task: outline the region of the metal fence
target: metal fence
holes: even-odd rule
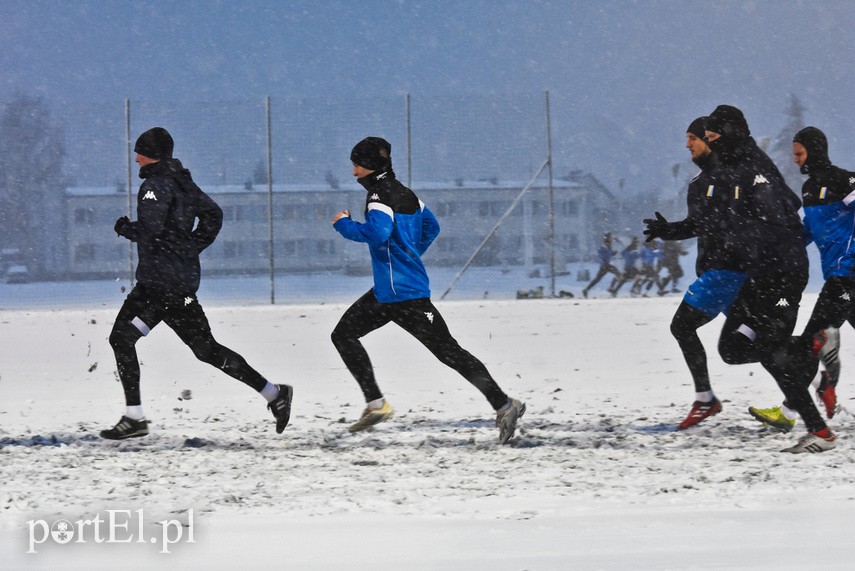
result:
[[[370,134],[390,140],[397,177],[421,195],[460,197],[462,207],[445,200],[436,209],[441,221],[462,228],[454,239],[455,256],[429,256],[427,260],[437,294],[459,279],[459,296],[503,295],[531,285],[530,275],[548,276],[547,290],[555,293],[556,280],[587,260],[608,217],[589,220],[591,195],[608,191],[603,185],[574,183],[564,170],[556,172],[572,230],[547,225],[546,235],[521,222],[513,232],[527,232],[528,249],[534,239],[539,256],[521,254],[527,242],[494,224],[511,215],[512,197],[531,186],[529,205],[517,209],[554,220],[548,93],[525,95],[427,96],[409,95],[334,100],[264,97],[253,100],[202,102],[157,102],[133,100],[63,108],[59,117],[65,137],[67,185],[61,191],[62,230],[51,238],[66,267],[47,272],[52,278],[89,278],[91,285],[71,288],[40,283],[28,289],[4,286],[1,306],[52,303],[74,298],[70,290],[95,303],[108,291],[126,289],[132,285],[133,249],[111,231],[115,218],[129,211],[133,218],[138,182],[132,155],[133,140],[143,131],[156,125],[168,128],[175,140],[175,156],[183,162],[203,189],[216,194],[226,213],[224,230],[212,250],[203,254],[203,291],[213,298],[244,303],[319,301],[344,298],[369,287],[367,251],[338,237],[329,223],[335,212],[347,208],[359,213],[365,195],[353,180],[349,154],[354,143]],[[489,234],[506,251],[500,256],[478,256],[476,250]],[[470,283],[459,277],[465,261],[478,269]],[[80,269],[100,256],[109,260],[87,272]],[[229,264],[213,263],[215,257],[230,258]]]

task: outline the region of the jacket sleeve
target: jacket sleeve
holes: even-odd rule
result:
[[[339,232],[342,236],[350,240],[376,246],[385,243],[391,235],[394,223],[394,213],[388,205],[378,202],[373,202],[368,205],[365,223],[359,223],[348,217],[340,218],[334,225],[335,230]]]
[[[197,214],[199,221],[191,236],[197,247],[197,251],[201,252],[213,243],[222,227],[223,219],[223,214],[222,210],[217,203],[204,192],[200,192],[201,196],[199,208]]]
[[[422,231],[421,240],[418,246],[418,251],[421,256],[428,249],[440,232],[440,226],[438,220],[429,208],[423,205],[422,208]]]

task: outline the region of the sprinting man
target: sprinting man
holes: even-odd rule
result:
[[[722,405],[711,386],[705,349],[697,333],[698,329],[710,322],[722,313],[726,314],[746,279],[734,257],[725,247],[724,237],[719,230],[719,222],[727,208],[727,194],[723,188],[718,187],[712,175],[717,160],[704,139],[706,117],[699,117],[690,124],[686,133],[686,145],[692,160],[701,170],[690,182],[687,191],[687,216],[683,221],[669,222],[657,211],[656,218],[643,220],[648,227],[644,232],[648,241],[659,238],[670,241],[697,237],[696,279],[689,287],[672,319],[670,329],[682,352],[694,384],[695,398],[688,415],[679,423],[678,430],[687,429],[722,411]]]
[[[290,420],[292,386],[272,384],[251,367],[241,355],[215,341],[205,314],[196,297],[201,275],[199,254],[214,241],[222,226],[222,209],[194,183],[189,171],[173,156],[173,139],[166,129],[156,127],[145,132],[137,139],[134,149],[142,180],[137,201],[138,219],[132,222],[126,215],[119,218],[114,227],[117,234],[137,244],[138,260],[136,271],[136,284],[124,302],[116,318],[109,340],[116,357],[118,373],[124,391],[126,411],[115,427],[100,432],[102,438],[116,440],[146,436],[149,431],[142,405],[140,386],[140,368],[135,347],[137,341],[162,322],[169,326],[200,360],[216,367],[249,386],[266,399],[276,421],[276,431],[281,434]]]
[[[495,411],[500,443],[507,443],[514,434],[518,420],[526,412],[525,404],[506,395],[494,380],[482,362],[461,347],[451,334],[441,314],[431,302],[428,276],[421,257],[441,230],[437,219],[412,191],[398,181],[392,168],[391,145],[380,137],[367,137],[355,145],[351,153],[354,175],[366,191],[365,222],[353,221],[348,210],[337,213],[333,221],[334,229],[347,239],[368,244],[375,285],[346,311],[332,332],[332,341],[348,369],[357,381],[364,395],[366,406],[359,420],[348,428],[352,432],[361,431],[392,417],[394,411],[379,389],[371,362],[360,338],[392,321],[417,339],[443,363],[457,371],[482,393]]]

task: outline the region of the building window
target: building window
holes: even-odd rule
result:
[[[279,252],[286,255],[293,255],[297,253],[297,242],[294,240],[287,240],[280,242]]]
[[[236,258],[239,254],[239,243],[232,241],[223,241],[223,258]]]
[[[439,201],[441,202],[436,203],[435,208],[428,206],[432,210],[436,216],[442,217],[451,216],[455,215],[457,211],[457,204],[453,202]]]
[[[567,200],[562,202],[560,212],[565,216],[578,216],[578,203],[574,200]]]
[[[77,244],[74,249],[74,261],[78,263],[93,262],[95,259],[95,244]]]
[[[94,223],[95,216],[93,208],[78,208],[74,210],[74,215],[75,223],[78,224],[90,225]]]
[[[295,221],[301,218],[302,212],[301,205],[290,204],[284,206],[282,210],[283,219],[287,221]]]
[[[320,255],[332,254],[335,253],[335,245],[334,241],[330,240],[321,240],[316,242],[316,253]]]

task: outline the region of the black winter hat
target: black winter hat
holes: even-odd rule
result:
[[[377,137],[366,137],[353,147],[350,158],[353,163],[366,169],[373,171],[381,171],[391,166],[391,144],[383,138]]]
[[[134,148],[134,152],[149,158],[158,160],[163,159],[172,158],[174,142],[171,136],[167,130],[161,127],[156,127],[146,131],[140,135],[135,144]]]
[[[691,122],[687,130],[687,133],[690,133],[703,140],[705,136],[705,127],[707,119],[706,115],[698,118]]]
[[[748,124],[741,110],[733,106],[727,105],[719,105],[709,116],[706,121],[705,129],[733,140],[742,140],[747,139],[750,135]]]

